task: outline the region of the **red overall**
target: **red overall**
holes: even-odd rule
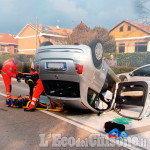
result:
[[[26,110],[33,109],[34,109],[34,107],[39,97],[43,91],[44,89],[42,83],[40,79],[38,79],[37,82],[37,84],[33,93],[32,98],[31,104],[30,104],[28,109]]]
[[[18,74],[17,70],[18,66],[14,64],[13,59],[13,58],[8,59],[10,60],[5,61],[1,70],[1,75],[2,75],[5,87],[7,98],[10,98],[11,96],[11,79],[12,77],[16,78],[17,73]]]

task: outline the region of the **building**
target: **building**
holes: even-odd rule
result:
[[[116,41],[116,49],[117,53],[126,53],[143,52],[150,52],[150,26],[145,26],[147,25],[142,24],[127,20],[124,20],[118,24],[113,28],[110,31],[110,35],[114,36],[114,37]]]
[[[15,36],[10,34],[2,33],[0,33],[0,54],[10,54],[8,53],[13,54],[18,52],[18,41],[19,40],[15,39]]]
[[[21,54],[35,54],[37,47],[38,49],[41,43],[46,41],[50,41],[54,44],[66,44],[67,40],[67,39],[72,32],[72,30],[71,29],[59,28],[59,26],[53,27],[54,26],[39,25],[37,26],[33,24],[29,23],[17,34],[16,39],[18,39],[18,52]]]

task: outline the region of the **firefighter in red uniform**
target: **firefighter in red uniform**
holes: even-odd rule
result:
[[[3,63],[2,70],[1,68],[1,73],[4,83],[7,97],[6,104],[11,105],[11,92],[12,88],[11,83],[11,78],[14,77],[12,78],[17,78],[18,81],[19,79],[17,75],[18,74],[17,70],[18,66],[17,64],[19,63],[19,60],[16,56],[15,58],[11,58]]]

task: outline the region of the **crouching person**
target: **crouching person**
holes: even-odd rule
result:
[[[31,75],[24,76],[26,75],[20,74],[19,75],[20,78],[24,78],[25,79],[25,83],[29,85],[29,92],[30,90],[29,96],[30,94],[29,99],[31,99],[31,102],[28,108],[25,108],[24,111],[34,111],[35,105],[37,103],[38,99],[39,98],[41,94],[44,90],[41,80],[39,78],[38,72],[39,70],[37,66],[36,65],[36,70],[38,70],[29,74]]]
[[[42,83],[40,79],[38,79],[37,82],[37,84],[33,93],[31,102],[28,108],[25,108],[24,111],[34,111],[35,109],[34,110],[35,105],[37,102],[39,97],[44,90]]]

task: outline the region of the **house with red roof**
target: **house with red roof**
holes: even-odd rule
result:
[[[62,44],[66,44],[68,38],[72,32],[72,30],[71,29],[61,28],[59,26],[53,27],[54,26],[40,25],[36,25],[29,23],[16,35],[16,39],[18,39],[18,53],[23,54],[35,54],[36,51],[39,47],[42,42],[49,41],[53,43],[53,44],[57,44],[61,45]]]
[[[9,53],[13,54],[18,52],[18,41],[19,40],[15,39],[15,36],[10,34],[2,33],[0,33],[0,54],[9,54]]]
[[[114,36],[114,37],[116,41],[116,49],[117,53],[127,53],[144,52],[150,52],[150,26],[149,26],[142,24],[138,23],[128,20],[124,20],[118,24],[110,30],[110,35]]]

